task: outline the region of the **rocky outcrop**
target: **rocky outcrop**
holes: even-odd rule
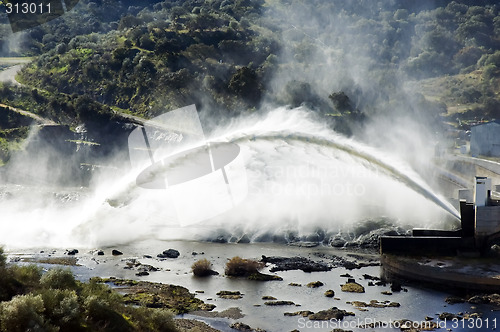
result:
[[[280,271],[297,270],[301,270],[305,272],[329,271],[333,268],[326,263],[318,261],[313,261],[309,259],[302,257],[276,257],[278,256],[271,257],[267,257],[263,255],[261,261],[265,263],[270,263],[276,265],[269,270],[272,272]]]

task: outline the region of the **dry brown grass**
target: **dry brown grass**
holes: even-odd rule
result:
[[[264,263],[249,259],[244,259],[238,256],[235,256],[229,260],[226,264],[225,271],[226,276],[243,277],[249,276],[256,273],[266,265]]]
[[[212,269],[212,264],[209,260],[205,259],[201,259],[195,262],[194,262],[192,266],[191,267],[193,274],[198,277],[202,277],[209,276],[214,274],[214,272]]]

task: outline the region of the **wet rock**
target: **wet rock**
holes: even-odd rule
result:
[[[305,248],[313,248],[319,246],[319,242],[302,241],[298,241],[298,242],[289,243],[289,247],[290,246]]]
[[[212,304],[204,303],[199,306],[199,307],[200,310],[205,311],[211,311],[215,309],[216,305]]]
[[[262,300],[276,300],[278,299],[272,296],[264,296],[263,295]]]
[[[351,292],[360,293],[364,293],[365,291],[364,287],[361,285],[355,282],[349,282],[341,286],[341,290],[345,292]]]
[[[263,281],[282,281],[283,279],[282,277],[275,275],[265,274],[258,272],[257,272],[248,276],[249,281],[250,280]]]
[[[321,281],[314,281],[316,282],[311,282],[306,285],[307,287],[312,288],[316,288],[320,287],[324,285]]]
[[[112,255],[114,256],[123,255],[123,253],[121,251],[114,249],[112,251]]]
[[[400,307],[400,303],[387,301],[380,302],[376,300],[372,300],[368,303],[360,301],[355,301],[349,302],[353,305],[358,308],[363,308],[368,307],[379,308],[396,307]]]
[[[72,250],[67,250],[67,255],[76,255],[79,251],[76,249],[70,249]]]
[[[292,282],[288,284],[289,286],[300,287],[303,285],[296,283]]]
[[[238,291],[219,291],[219,292],[215,294],[222,298],[227,299],[241,299],[243,296],[243,294]]]
[[[146,276],[150,274],[146,271],[141,271],[137,273],[136,272],[136,276]]]
[[[354,313],[339,309],[336,307],[332,307],[332,308],[315,313],[308,316],[309,320],[330,320],[332,319],[341,320],[346,316],[354,316]]]
[[[445,301],[446,302],[449,304],[464,303],[465,301],[466,300],[460,297],[454,296],[450,296],[446,298]]]
[[[254,242],[272,242],[273,238],[273,235],[269,233],[258,234],[254,239]]]
[[[392,283],[390,288],[392,292],[400,292],[402,289],[401,284],[397,282],[394,282]]]
[[[239,322],[237,322],[230,325],[230,328],[240,331],[251,331],[253,330],[249,325]]]
[[[253,329],[255,328],[251,328],[249,325],[239,322],[237,322],[230,325],[230,328],[240,331],[257,332],[266,332],[266,331],[259,328]]]
[[[328,263],[313,261],[303,257],[267,257],[263,255],[261,261],[265,263],[270,263],[276,265],[269,270],[272,272],[280,271],[297,270],[301,270],[305,272],[330,271],[332,267],[327,264]]]
[[[227,238],[221,235],[222,236],[219,236],[216,238],[212,240],[212,242],[217,243],[226,243],[228,242]]]
[[[351,278],[353,278],[353,276],[347,273],[345,274],[340,275],[340,277]]]
[[[485,304],[489,303],[489,297],[486,295],[476,295],[469,298],[467,302],[473,304]]]
[[[160,269],[151,265],[145,264],[141,264],[139,268],[140,270],[150,272],[155,272],[160,270]]]
[[[439,319],[442,320],[452,321],[454,319],[461,319],[463,318],[459,316],[451,313],[446,312],[439,314]]]
[[[335,296],[335,292],[334,291],[330,289],[331,290],[327,290],[324,294],[326,297],[330,297],[331,298]]]
[[[381,294],[386,295],[392,295],[393,293],[389,291],[382,291]]]
[[[157,255],[158,258],[178,258],[180,254],[179,251],[178,251],[174,249],[169,249],[162,252],[162,253]]]
[[[291,305],[295,305],[295,303],[291,301],[285,301],[281,300],[279,301],[268,301],[264,303],[265,305],[270,306],[278,306]]]
[[[347,241],[339,237],[335,237],[330,240],[330,246],[338,248],[344,247]]]
[[[104,255],[104,251],[100,250],[98,252],[97,250],[97,255],[102,256]]]
[[[366,280],[372,280],[379,281],[380,279],[379,277],[373,276],[367,274],[363,274],[363,278]]]
[[[500,295],[498,294],[490,294],[488,297],[490,304],[497,305],[495,306],[500,306]]]
[[[191,294],[188,289],[180,286],[142,281],[119,279],[111,277],[106,279],[98,278],[92,278],[95,282],[112,283],[117,286],[121,286],[119,291],[124,294],[123,299],[125,304],[129,305],[150,307],[151,308],[166,308],[172,311],[176,314],[181,314],[198,310],[203,303],[203,301],[195,297],[195,294]]]
[[[314,312],[307,310],[305,311],[290,312],[286,312],[285,311],[284,316],[297,316],[308,317],[310,315],[314,314]]]
[[[318,243],[322,241],[322,239],[319,234],[310,234],[305,237],[305,241],[307,242],[311,242]]]
[[[247,234],[244,234],[244,235],[240,237],[241,238],[236,241],[237,243],[246,244],[251,242],[251,240]]]

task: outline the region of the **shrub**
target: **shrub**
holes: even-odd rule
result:
[[[266,264],[253,260],[240,258],[242,257],[235,256],[229,260],[226,264],[225,271],[226,276],[249,276],[256,273],[263,268]]]
[[[4,254],[3,248],[1,246],[0,248],[0,269],[5,267],[6,259],[5,255]]]
[[[39,331],[46,330],[46,328],[42,314],[44,310],[44,306],[42,298],[40,295],[35,296],[31,294],[29,295],[16,296],[11,301],[0,303],[0,323],[1,331],[11,332],[22,331]]]
[[[78,302],[78,297],[75,291],[71,290],[47,289],[40,292],[45,308],[44,316],[50,320],[52,324],[61,328],[61,330],[72,331],[77,331],[80,326],[80,306]]]
[[[12,278],[18,281],[28,288],[34,288],[38,286],[42,275],[42,268],[33,264],[31,264],[26,266],[22,266],[14,265],[9,268]]]
[[[95,295],[91,295],[85,299],[84,304],[85,312],[87,320],[91,323],[95,325],[94,330],[96,329],[100,330],[100,329],[105,327],[107,331],[132,331],[132,326],[119,312],[114,310],[110,307],[110,303],[106,299],[100,298]]]
[[[135,329],[139,331],[156,331],[173,332],[178,331],[176,327],[175,323],[173,319],[173,314],[169,311],[165,309],[155,309],[149,308],[139,307],[133,309],[130,313],[133,323],[134,321]]]
[[[191,266],[191,271],[192,269],[194,275],[198,277],[205,277],[211,275],[213,272],[212,268],[212,264],[208,259],[204,258],[194,262]]]
[[[46,274],[41,277],[40,282],[41,286],[45,288],[62,289],[77,289],[77,284],[72,273],[69,269],[55,268],[50,270]]]
[[[79,295],[83,298],[87,298],[94,297],[99,299],[105,302],[107,306],[115,310],[119,310],[123,304],[123,300],[121,295],[111,289],[106,285],[98,282],[94,279],[91,279],[88,283],[82,284],[82,289]]]

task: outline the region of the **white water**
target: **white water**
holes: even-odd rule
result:
[[[181,228],[177,225],[176,212],[171,193],[167,190],[152,190],[137,188],[134,181],[141,168],[110,178],[96,179],[94,190],[78,191],[65,200],[60,199],[61,190],[50,188],[7,187],[2,190],[12,193],[12,198],[0,200],[0,243],[8,248],[53,247],[92,247],[125,243],[150,238],[179,239],[198,239],[216,235],[220,228],[229,233],[247,233],[253,236],[263,233],[282,233],[290,231],[306,234],[318,228],[333,232],[360,220],[384,216],[419,227],[427,226],[457,213],[446,201],[432,191],[412,169],[393,156],[385,155],[374,149],[336,134],[325,126],[311,119],[309,113],[301,109],[290,110],[281,107],[262,117],[239,119],[213,133],[208,140],[235,142],[240,146],[249,186],[247,198],[235,208],[199,225]],[[182,205],[190,206],[189,200]]]

